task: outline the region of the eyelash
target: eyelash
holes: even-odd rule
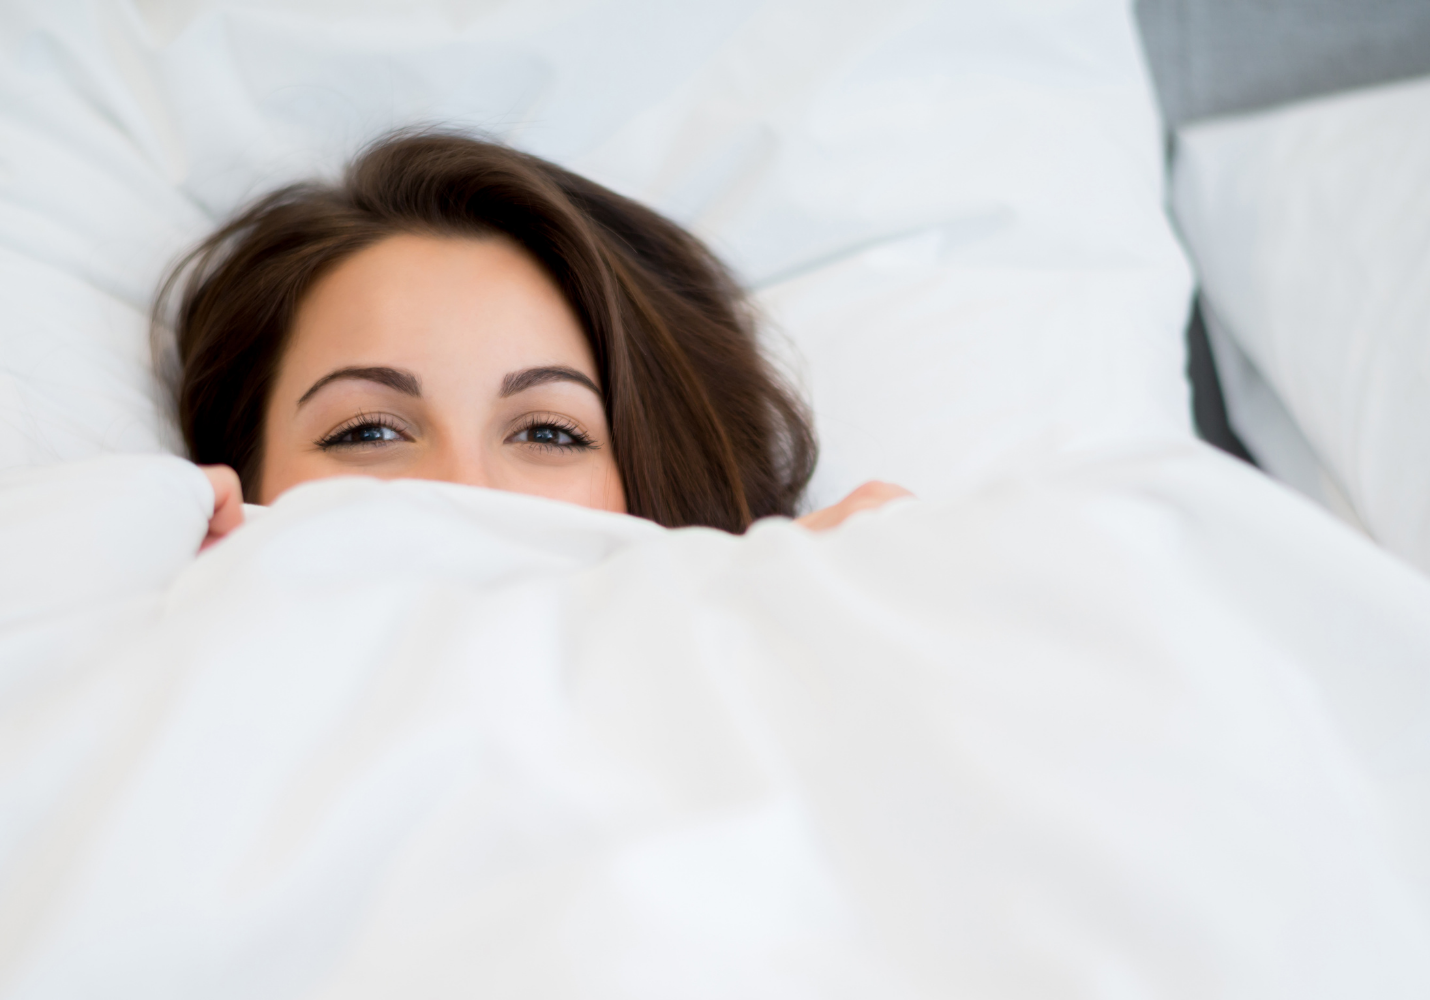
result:
[[[543,415],[538,414],[530,417],[512,432],[513,437],[519,434],[546,427],[553,428],[566,434],[572,438],[572,444],[555,444],[539,442],[523,442],[545,450],[554,451],[588,450],[598,447],[592,439],[569,420],[551,415]]]
[[[377,445],[381,442],[366,442],[340,441],[339,439],[356,431],[371,427],[383,427],[407,438],[407,431],[391,418],[380,414],[360,414],[343,424],[317,443],[317,447],[325,451],[336,448],[351,448]]]

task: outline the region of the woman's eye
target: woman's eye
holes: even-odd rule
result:
[[[590,446],[590,442],[578,433],[553,424],[537,424],[518,431],[510,440],[520,443],[528,443],[557,448],[585,448]]]
[[[558,428],[549,426],[530,427],[525,433],[528,440],[534,443],[553,445],[569,445],[575,442],[570,434]]]
[[[394,428],[379,424],[361,424],[341,431],[322,442],[323,447],[347,445],[366,445],[405,440],[403,435]]]

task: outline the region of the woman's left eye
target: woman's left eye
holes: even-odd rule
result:
[[[511,441],[565,449],[590,447],[591,442],[578,432],[550,423],[538,423],[522,429],[512,436]]]

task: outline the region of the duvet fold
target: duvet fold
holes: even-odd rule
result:
[[[7,997],[862,996],[1424,997],[1430,989],[1425,845],[1430,837],[1430,583],[1299,498],[1210,449],[1192,444],[1032,466],[939,503],[901,502],[820,535],[772,518],[740,538],[451,484],[341,479],[306,484],[196,558],[212,498],[194,467],[173,459],[131,458],[52,468],[0,483],[7,609],[0,632],[0,994]]]

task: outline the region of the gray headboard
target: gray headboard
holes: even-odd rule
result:
[[[1202,117],[1258,108],[1306,97],[1430,73],[1430,0],[1137,0],[1137,16],[1168,129]]]

